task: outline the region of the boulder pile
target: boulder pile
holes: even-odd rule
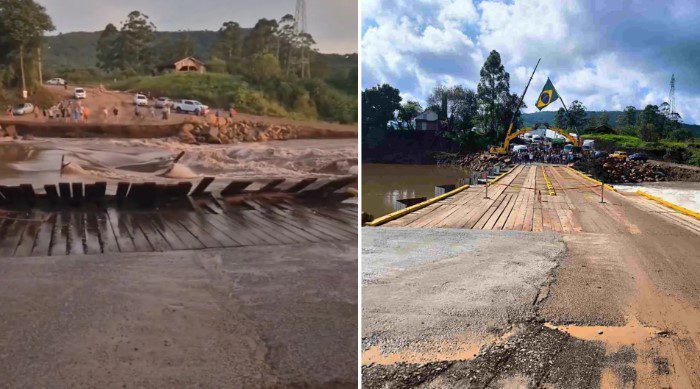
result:
[[[198,144],[202,143],[219,144],[226,144],[244,142],[257,142],[273,140],[280,140],[293,139],[298,137],[299,131],[295,126],[289,125],[280,125],[246,120],[238,121],[232,121],[228,118],[218,118],[214,116],[209,116],[205,121],[197,122],[189,122],[181,125],[179,137],[183,143]]]
[[[575,163],[573,167],[590,172],[594,177],[606,183],[637,183],[646,182],[665,181],[673,179],[673,175],[666,167],[650,163],[638,161],[630,161],[610,158],[599,160],[595,160],[583,161]]]

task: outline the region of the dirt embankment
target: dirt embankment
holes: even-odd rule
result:
[[[574,164],[575,168],[592,174],[595,178],[607,183],[634,183],[668,181],[685,181],[696,182],[700,181],[700,168],[694,166],[671,163],[655,161],[644,162],[636,161],[625,161],[612,158],[606,158],[604,159],[591,159],[579,161]]]

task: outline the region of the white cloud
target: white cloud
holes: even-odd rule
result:
[[[670,73],[683,80],[678,89],[678,110],[687,122],[700,122],[700,91],[700,81],[695,64],[700,56],[700,46],[694,50],[691,42],[700,41],[700,32],[677,22],[680,18],[687,21],[700,14],[700,6],[684,2],[688,14],[674,15],[670,6],[664,3],[620,4],[609,7],[600,1],[574,0],[551,1],[547,0],[487,0],[475,3],[471,0],[363,0],[363,20],[368,27],[362,37],[364,86],[373,83],[388,82],[407,94],[424,100],[435,86],[460,84],[474,88],[479,80],[479,70],[490,50],[498,50],[506,68],[511,74],[511,92],[520,94],[526,83],[538,58],[542,60],[526,96],[527,112],[535,111],[534,102],[548,76],[567,103],[580,99],[590,110],[619,110],[630,104],[640,108],[647,104],[660,104],[667,99]],[[671,34],[677,40],[670,46],[665,43]],[[549,109],[559,109],[556,102]]]

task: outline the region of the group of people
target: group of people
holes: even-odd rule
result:
[[[83,105],[80,101],[65,100],[47,109],[42,109],[43,117],[49,120],[62,120],[66,122],[83,123],[87,123],[91,117],[92,113],[89,107]],[[119,117],[119,109],[116,105],[111,109],[105,106],[98,108],[99,117],[103,120],[107,120],[111,117]]]
[[[565,152],[562,150],[550,147],[543,149],[538,148],[524,151],[514,152],[512,155],[512,160],[516,163],[531,163],[538,162],[556,164],[565,164],[573,162],[574,156],[570,153]]]

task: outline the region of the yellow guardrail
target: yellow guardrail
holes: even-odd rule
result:
[[[675,204],[669,202],[660,198],[649,194],[638,189],[636,193],[661,204],[677,211],[681,213],[695,218],[700,220],[700,214],[694,211],[685,208]]]
[[[571,167],[567,166],[567,168],[584,178],[599,185],[604,185],[605,188],[612,191],[617,192],[617,190],[611,186],[607,184],[603,184],[602,182],[592,178],[577,170]]]
[[[465,185],[451,191],[427,200],[422,202],[388,214],[381,217],[375,219],[371,222],[367,223],[366,226],[378,226],[394,220],[414,211],[421,209],[427,206],[444,199],[449,197],[462,191],[469,188],[469,185]]]

